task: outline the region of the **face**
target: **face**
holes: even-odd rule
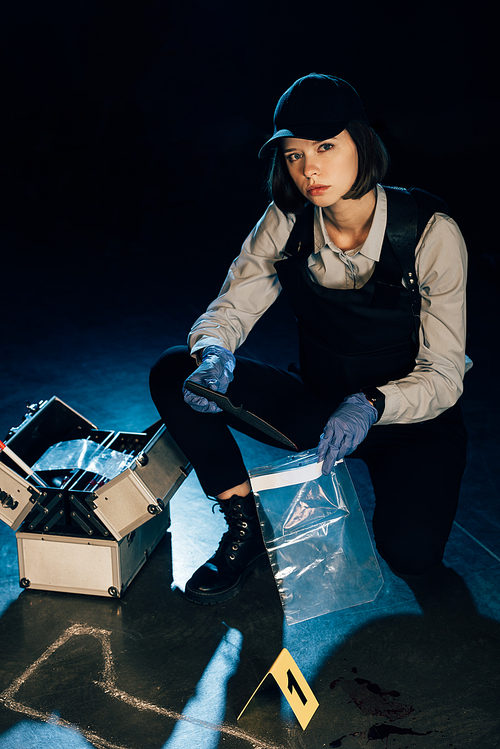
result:
[[[296,138],[284,138],[281,142],[289,173],[299,191],[313,204],[325,208],[332,206],[341,201],[343,197],[351,188],[357,178],[358,168],[358,158],[356,146],[348,132],[344,130],[338,136],[322,141],[314,141]]]

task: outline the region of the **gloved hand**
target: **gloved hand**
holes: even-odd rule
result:
[[[363,393],[357,393],[346,398],[328,420],[318,446],[318,462],[324,459],[322,472],[325,476],[331,472],[336,461],[353,452],[356,448],[365,438],[371,425],[377,420],[378,414],[374,406],[368,401]]]
[[[224,394],[234,377],[233,373],[236,362],[234,355],[228,349],[214,345],[204,348],[202,356],[202,362],[188,379],[199,384]],[[214,402],[193,393],[183,387],[184,400],[196,411],[206,413],[216,413],[222,410]]]

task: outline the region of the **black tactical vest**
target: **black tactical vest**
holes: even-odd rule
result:
[[[379,386],[405,376],[414,368],[418,345],[420,299],[415,269],[415,250],[418,240],[430,217],[437,211],[449,213],[446,204],[423,190],[384,187],[387,197],[387,226],[380,258],[370,280],[360,289],[329,289],[314,283],[308,272],[307,260],[314,248],[314,207],[309,203],[298,216],[285,248],[283,259],[275,263],[278,278],[295,314],[299,336],[300,373],[305,384],[335,408],[346,396],[370,386]],[[401,282],[404,277],[406,288]]]

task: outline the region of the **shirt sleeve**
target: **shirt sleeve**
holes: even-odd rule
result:
[[[455,404],[462,392],[465,367],[466,299],[467,252],[464,240],[456,223],[445,214],[437,213],[428,222],[416,251],[416,267],[421,298],[421,319],[419,349],[414,370],[405,377],[377,388],[385,394],[385,408],[378,424],[407,423],[424,421],[435,417]]]
[[[255,324],[276,299],[281,290],[274,264],[281,256],[294,223],[294,218],[288,218],[272,202],[263,216],[243,244],[240,254],[233,262],[218,296],[195,322],[188,337],[188,343],[192,355],[209,345],[223,346],[233,352],[243,343]]]

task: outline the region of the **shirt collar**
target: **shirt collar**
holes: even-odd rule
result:
[[[372,224],[368,236],[363,244],[353,255],[361,254],[375,262],[379,260],[387,223],[387,201],[386,194],[382,185],[377,184],[376,189],[376,206]],[[319,207],[315,207],[314,238],[314,252],[321,252],[326,246],[338,254],[340,251],[330,239],[326,229],[324,221],[323,210]]]

